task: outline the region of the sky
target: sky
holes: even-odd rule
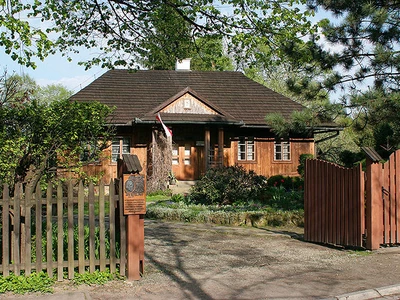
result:
[[[90,50],[86,50],[79,54],[74,56],[72,62],[68,62],[67,59],[59,54],[47,57],[44,61],[36,61],[37,67],[36,69],[28,68],[20,65],[13,61],[10,57],[5,54],[3,49],[0,46],[0,71],[6,70],[8,74],[12,74],[14,72],[20,75],[26,74],[32,77],[39,85],[44,86],[50,84],[61,84],[75,93],[90,83],[95,79],[101,76],[106,70],[99,67],[94,67],[87,71],[86,72],[84,66],[79,66],[77,62],[86,57],[90,57]]]

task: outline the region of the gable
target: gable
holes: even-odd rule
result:
[[[160,112],[166,113],[181,114],[200,114],[217,115],[218,113],[210,107],[201,101],[191,94],[187,92],[185,94],[174,101],[161,110]]]

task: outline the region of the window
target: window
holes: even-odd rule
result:
[[[179,165],[182,161],[185,166],[186,165],[191,165],[191,159],[190,161],[191,155],[191,145],[189,144],[185,144],[183,154],[182,160],[181,162],[180,159],[180,149],[179,145],[175,144],[173,144],[172,147],[172,165]],[[181,151],[181,156],[182,154],[182,149]],[[181,146],[182,148],[184,147],[182,146]]]
[[[287,140],[286,142],[275,142],[274,147],[274,159],[277,161],[290,161],[291,157],[290,156],[290,144]]]
[[[179,165],[179,145],[175,144],[173,144],[172,147],[172,165]]]
[[[118,158],[122,158],[122,154],[130,154],[130,139],[128,138],[122,137],[120,138],[115,138],[112,142],[112,156],[111,160],[112,162],[116,162]]]
[[[190,160],[191,152],[191,145],[189,144],[185,144],[184,157],[184,165],[189,165],[191,164]]]
[[[241,161],[254,161],[255,159],[255,145],[254,140],[252,140],[240,139],[238,143],[238,160]]]
[[[98,152],[98,145],[97,141],[91,141],[85,144],[82,144],[82,148],[83,150],[81,154],[80,155],[80,161],[85,162],[93,162],[98,161],[98,156],[97,158]]]

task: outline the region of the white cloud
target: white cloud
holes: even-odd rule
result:
[[[103,71],[90,75],[79,75],[71,77],[63,77],[58,79],[42,78],[36,78],[36,82],[41,86],[44,86],[52,84],[59,84],[64,86],[68,89],[74,91],[72,92],[76,92],[83,88],[89,84],[104,73],[107,70],[103,70]]]

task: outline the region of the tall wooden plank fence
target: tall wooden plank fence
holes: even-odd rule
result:
[[[378,159],[374,160],[370,158],[367,159],[367,192],[366,196],[367,226],[367,248],[372,249],[376,249],[383,245],[391,245],[400,244],[400,150],[395,151],[397,152],[392,153],[387,162],[381,163]]]
[[[365,229],[364,222],[364,187],[363,180],[364,176],[360,165],[350,169],[341,167],[337,165],[320,160],[314,159],[306,161],[305,182],[305,240],[314,242],[347,246],[361,247],[363,242],[362,238]]]
[[[121,275],[125,276],[126,258],[126,243],[125,220],[122,213],[122,206],[118,190],[122,190],[121,183],[116,184],[117,190],[112,180],[107,191],[103,183],[96,187],[91,183],[85,188],[81,181],[76,188],[69,182],[65,193],[61,184],[55,187],[49,185],[44,195],[38,185],[34,192],[28,189],[24,191],[21,184],[15,186],[14,198],[9,197],[9,187],[4,184],[2,199],[0,199],[1,219],[0,237],[2,246],[0,250],[0,272],[4,276],[8,276],[12,272],[18,275],[23,271],[26,275],[30,275],[32,271],[45,271],[51,276],[56,274],[59,281],[63,280],[63,273],[67,273],[68,279],[73,279],[75,272],[83,273],[87,270],[92,272],[98,269],[102,271],[108,267],[111,272],[116,272],[118,267]]]
[[[360,165],[351,169],[345,168],[320,160],[307,160],[305,172],[305,240],[313,242],[323,243],[346,246],[363,247],[372,250],[378,249],[382,245],[400,245],[400,150],[392,153],[387,162],[381,164],[381,158],[373,149],[365,148],[364,152],[368,154],[365,174],[362,170]]]

